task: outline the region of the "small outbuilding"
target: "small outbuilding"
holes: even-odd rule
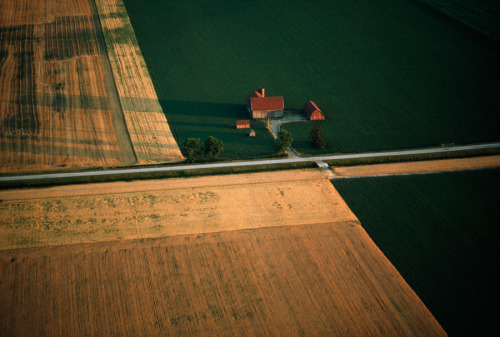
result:
[[[250,121],[248,120],[237,120],[236,123],[236,128],[239,129],[246,129],[250,128]]]
[[[310,100],[309,100],[304,104],[303,109],[308,120],[325,120],[324,116],[321,111],[317,106],[315,103]]]
[[[256,133],[252,128],[249,132],[248,136],[251,137],[256,137]]]

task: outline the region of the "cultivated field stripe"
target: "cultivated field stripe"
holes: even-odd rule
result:
[[[184,159],[173,136],[157,96],[146,65],[136,39],[135,34],[126,10],[121,0],[95,0],[98,12],[115,81],[128,130],[135,152],[139,164],[154,163],[179,162]]]
[[[0,66],[0,169],[1,173],[44,171],[64,168],[101,167],[128,165],[136,162],[130,141],[126,139],[126,127],[119,104],[113,104],[116,94],[106,77],[112,76],[106,60],[104,43],[97,19],[89,5],[94,0],[54,0],[38,2],[23,0],[16,1],[0,0]]]

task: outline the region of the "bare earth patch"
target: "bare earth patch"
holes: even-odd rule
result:
[[[500,167],[500,155],[493,155],[491,156],[485,156],[468,158],[436,160],[386,164],[363,165],[344,167],[336,167],[332,169],[336,177],[340,178],[345,177],[355,177],[400,174],[426,173],[476,169]]]

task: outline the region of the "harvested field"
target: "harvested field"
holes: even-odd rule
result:
[[[139,47],[126,10],[121,0],[95,0],[99,15],[110,61],[126,123],[135,152],[139,164],[169,162],[178,162],[184,159],[175,140],[159,102],[146,65]]]
[[[135,336],[297,336],[305,335],[352,336],[445,336],[444,331],[359,224],[349,222],[275,227],[206,234],[174,236],[162,238],[2,251],[0,255],[0,330],[11,336],[62,336],[66,335]],[[268,218],[272,226],[275,218]]]
[[[7,249],[90,242],[154,237],[170,235],[189,234],[274,226],[284,226],[345,221],[357,221],[355,217],[326,178],[325,174],[318,170],[295,170],[293,171],[178,179],[141,181],[126,183],[89,184],[76,189],[72,186],[25,190],[0,191],[0,249]]]
[[[367,335],[444,336],[444,331],[416,295],[368,236],[321,169],[300,170],[123,183],[94,184],[36,189],[0,191],[0,331],[10,336],[36,335],[163,336],[253,336],[257,335],[296,336],[305,335],[352,336]]]
[[[384,164],[363,165],[342,167],[336,167],[332,168],[336,178],[349,177],[378,176],[384,175],[405,174],[426,173],[451,171],[470,170],[487,168],[500,167],[500,156],[494,155],[492,156],[485,156],[468,158],[450,159],[423,161],[398,163]]]
[[[0,0],[0,173],[26,171],[47,170],[58,168],[109,166],[134,164],[136,160],[116,94],[99,24],[95,15],[95,7],[90,0],[71,1],[67,0],[34,1],[22,0],[18,1]]]

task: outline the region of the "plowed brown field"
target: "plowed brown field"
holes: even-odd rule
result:
[[[126,128],[120,106],[116,104],[116,89],[113,89],[112,75],[106,56],[106,49],[95,13],[95,5],[89,0],[70,1],[66,0],[33,1],[25,0],[13,1],[0,0],[0,172],[30,171],[66,167],[110,166],[135,163],[136,159]]]
[[[126,12],[110,12],[104,16],[120,15],[120,18],[104,19],[106,42],[94,0],[53,0],[41,1],[19,0],[0,0],[0,173],[86,167],[126,165],[142,163],[175,162],[183,159],[159,104],[145,65],[134,37]],[[116,7],[115,0],[101,0],[99,9]]]
[[[107,46],[108,53],[120,100],[132,143],[139,163],[178,162],[184,159],[180,151],[160,105],[146,65],[139,47],[129,18],[122,0],[95,0],[101,21],[103,31]]]
[[[0,327],[10,336],[62,336],[66,335],[135,336],[376,336],[444,336],[444,332],[426,308],[360,226],[351,222],[277,227],[197,235],[174,236],[160,239],[138,240],[5,251],[0,256],[0,290],[3,298],[0,307]]]
[[[445,332],[387,259],[371,240],[321,170],[297,170],[293,171],[125,183],[114,183],[17,191],[1,191],[0,232],[0,333],[11,336],[117,336],[314,336],[444,336]],[[32,246],[36,248],[11,249]]]

